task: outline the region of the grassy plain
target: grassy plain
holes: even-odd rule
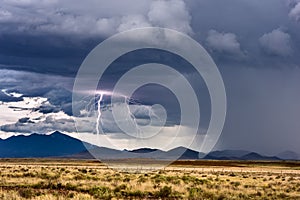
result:
[[[234,161],[179,161],[161,170],[140,173],[136,172],[117,171],[110,169],[105,165],[99,162],[90,160],[22,159],[2,159],[0,162],[0,199],[7,200],[32,199],[62,200],[69,199],[76,199],[80,200],[89,199],[193,199],[197,200],[206,199],[300,199],[300,162],[256,162]]]

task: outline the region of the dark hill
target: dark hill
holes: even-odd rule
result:
[[[0,158],[21,158],[44,157],[51,157],[68,155],[77,153],[86,150],[85,145],[79,140],[63,134],[59,132],[55,132],[50,135],[32,134],[29,136],[14,136],[9,138],[5,140],[0,140]]]

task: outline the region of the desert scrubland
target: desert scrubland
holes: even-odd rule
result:
[[[179,161],[169,166],[159,170],[149,171],[142,171],[138,169],[130,172],[125,169],[113,170],[100,162],[91,160],[23,159],[2,159],[0,162],[0,199],[8,200],[31,199],[57,199],[61,200],[70,199],[161,199],[240,199],[300,199],[300,162],[275,162],[217,161]]]

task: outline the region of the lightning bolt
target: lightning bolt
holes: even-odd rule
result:
[[[141,130],[138,125],[136,118],[132,112],[131,113],[130,107],[130,103],[135,101],[131,99],[126,97],[125,95],[124,99],[125,97],[125,100],[127,108],[129,115],[129,117],[133,120],[135,128],[136,128],[137,132],[137,137],[139,138],[142,131]]]
[[[97,93],[98,98],[97,103],[97,111],[96,109],[97,114],[96,127],[96,132],[98,136],[100,133],[100,129],[101,117],[102,113],[101,109],[102,105],[103,107],[102,102],[105,95],[111,95],[111,93],[106,91],[98,91]],[[136,102],[131,98],[126,97],[128,96],[119,95],[123,97],[124,97],[124,102],[127,108],[128,113],[128,117],[133,120],[134,125],[137,131],[138,136],[140,133],[141,135],[141,131],[138,125],[136,118],[132,112],[131,113],[130,104],[132,103],[136,103],[134,104],[138,103]]]
[[[98,136],[100,134],[99,125],[100,127],[101,114],[102,116],[101,109],[101,101],[103,100],[104,94],[105,93],[100,93],[99,96],[99,98],[97,102],[97,113],[98,113],[97,117],[96,132]]]
[[[138,124],[137,120],[135,116],[131,111],[130,106],[132,104],[138,105],[142,105],[142,104],[133,99],[128,97],[124,95],[121,95],[119,96],[124,98],[124,103],[127,109],[128,114],[125,120],[131,120],[135,128],[136,132],[136,137],[138,138],[142,138],[140,137],[142,133],[143,132]],[[96,98],[98,100],[96,101],[97,107],[96,111],[97,115],[96,126],[96,133],[98,137],[102,132],[103,131],[100,131],[101,120],[102,112],[101,108],[103,107],[102,102],[105,95],[111,96],[112,94],[111,92],[105,91],[99,91],[98,90]],[[149,111],[148,115],[156,118],[159,120],[160,118],[149,108],[148,113]]]

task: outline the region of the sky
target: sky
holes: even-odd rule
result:
[[[125,0],[119,1],[89,0],[85,1],[73,0],[0,0],[0,138],[6,138],[13,135],[37,133],[46,134],[56,130],[77,137],[74,118],[82,123],[84,127],[80,134],[94,132],[94,121],[80,121],[80,113],[72,113],[72,90],[77,71],[85,58],[93,48],[106,39],[115,34],[136,28],[151,27],[159,27],[173,29],[188,35],[202,45],[215,61],[223,78],[227,97],[227,113],[224,129],[214,149],[237,149],[254,151],[265,154],[272,155],[288,150],[300,153],[300,89],[300,0],[294,0],[163,0]],[[166,125],[161,136],[146,144],[151,147],[164,149],[190,145],[190,128],[188,124],[178,125],[180,112],[178,101],[167,88],[153,85],[140,88],[132,98],[135,102],[129,106],[139,124],[147,123],[153,114],[162,112],[160,107],[150,107],[155,104],[164,105],[167,114]],[[125,72],[134,66],[154,61],[171,66],[185,75],[197,93],[201,110],[201,118],[198,135],[200,139],[207,129],[210,117],[210,103],[208,91],[202,79],[185,60],[167,52],[152,50],[129,52],[115,61],[103,77],[104,89],[109,91],[113,87],[116,80]],[[114,148],[137,148],[138,144],[128,142],[128,137],[118,135],[120,130],[112,118],[108,99],[104,99],[104,104],[101,124],[107,132],[106,137],[114,138]],[[186,133],[168,145],[164,144],[179,127]],[[165,77],[170,83],[174,82],[173,77]],[[194,149],[198,149],[197,142],[190,146]],[[92,142],[88,137],[83,137]]]

